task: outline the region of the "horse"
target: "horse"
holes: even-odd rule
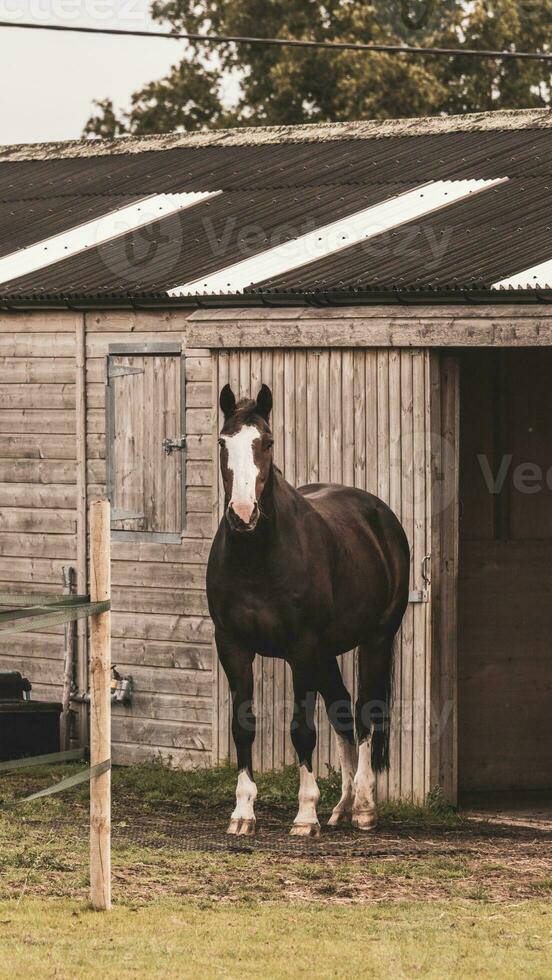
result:
[[[254,805],[257,795],[252,766],[252,748],[255,736],[253,665],[255,656],[284,659],[291,668],[293,687],[291,738],[299,761],[299,808],[290,833],[297,836],[318,836],[321,830],[316,811],[319,793],[311,762],[316,743],[315,704],[320,693],[337,738],[342,778],[341,796],[328,822],[332,826],[348,823],[363,831],[376,827],[375,773],[389,767],[389,724],[394,641],[408,603],[410,552],[406,535],[397,517],[383,501],[362,489],[319,483],[293,488],[273,462],[273,439],[270,426],[273,393],[263,384],[256,399],[237,400],[229,384],[220,391],[220,405],[224,419],[219,440],[225,510],[211,547],[207,571],[208,607],[214,624],[217,653],[228,680],[232,704],[232,733],[237,752],[238,774],[235,805],[227,831],[233,835],[255,834]],[[353,721],[351,697],[344,684],[336,657],[358,647],[358,694]]]

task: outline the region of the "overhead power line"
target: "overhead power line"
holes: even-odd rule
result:
[[[552,52],[528,52],[459,48],[425,47],[404,45],[351,42],[316,41],[293,39],[217,35],[171,32],[128,30],[113,28],[97,28],[69,25],[47,24],[34,24],[22,22],[0,21],[0,28],[9,28],[78,33],[95,35],[169,39],[174,40],[187,40],[192,42],[210,45],[218,45],[231,43],[264,46],[289,47],[335,51],[353,51],[380,52],[405,55],[450,56],[472,57],[494,59],[552,61]]]

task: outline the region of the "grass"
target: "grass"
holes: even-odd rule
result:
[[[276,980],[307,972],[326,977],[454,978],[517,977],[522,971],[534,978],[549,977],[552,948],[551,863],[528,842],[471,838],[468,823],[435,792],[422,807],[405,802],[380,806],[382,837],[373,857],[325,857],[312,854],[197,852],[146,847],[115,838],[113,853],[114,911],[106,916],[89,910],[87,836],[73,832],[75,817],[86,831],[87,789],[82,789],[0,814],[0,978],[27,976],[69,978],[114,976],[240,978],[247,972]],[[181,773],[156,765],[113,771],[117,819],[130,823],[134,815],[147,814],[150,821],[161,801],[174,801],[176,820],[187,807],[232,806],[236,779],[233,766]],[[270,803],[295,807],[298,787],[295,766],[281,773],[259,776],[259,798]],[[2,781],[3,797],[19,796],[62,778],[70,767],[15,774]],[[323,807],[330,808],[339,796],[339,776],[332,771],[320,784]],[[408,841],[417,848],[411,854],[403,848]]]
[[[233,805],[236,785],[236,770],[234,765],[224,765],[209,769],[196,769],[182,772],[168,769],[162,765],[143,765],[114,771],[114,793],[119,792],[138,797],[145,801],[168,800],[195,805]],[[424,806],[406,802],[383,803],[379,808],[380,818],[387,822],[396,820],[424,826],[433,824],[456,825],[461,819],[457,812],[441,795],[437,788],[429,794]],[[296,805],[299,786],[298,767],[289,765],[281,772],[273,772],[256,775],[259,801],[272,804]],[[331,768],[328,775],[318,779],[321,808],[333,807],[340,797],[341,775]]]
[[[524,974],[538,980],[550,977],[552,912],[549,905],[539,902],[503,907],[483,905],[475,909],[465,904],[392,903],[367,907],[323,907],[275,903],[230,907],[210,902],[185,902],[176,899],[118,906],[110,915],[97,914],[70,900],[59,899],[46,901],[28,900],[0,902],[1,977],[11,977],[112,978],[127,975],[148,978],[182,977],[235,978],[251,975],[278,980],[293,980],[302,975],[339,978],[354,976],[385,978],[499,978],[509,980]]]
[[[113,769],[112,775],[113,797],[119,799],[132,798],[140,800],[141,804],[167,801],[190,806],[234,806],[237,770],[234,765],[227,764],[208,769],[174,770],[160,763]],[[420,826],[457,826],[462,819],[456,810],[441,795],[436,788],[428,796],[424,805],[416,805],[406,800],[379,805],[380,820],[386,823],[400,822]],[[299,784],[298,767],[289,765],[283,771],[256,774],[259,802],[295,806],[297,802]],[[43,767],[12,775],[2,783],[3,797],[8,800],[51,784],[79,770],[80,765],[66,765],[62,767]],[[341,775],[331,768],[328,775],[318,779],[320,794],[319,808],[332,808],[340,798]],[[54,796],[32,807],[33,815],[45,814],[47,819],[65,810],[67,797]],[[83,803],[88,800],[88,785],[84,786],[72,793],[71,798]]]

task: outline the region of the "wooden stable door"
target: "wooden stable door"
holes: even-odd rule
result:
[[[255,396],[263,382],[272,388],[274,399],[273,417],[274,459],[293,486],[320,481],[352,485],[374,492],[386,501],[401,518],[411,546],[411,598],[397,644],[390,772],[379,777],[378,796],[422,798],[430,787],[430,685],[431,599],[432,448],[431,443],[432,364],[437,355],[419,349],[277,350],[218,351],[215,377],[217,392],[228,381],[238,396]],[[255,705],[258,721],[253,763],[257,769],[268,770],[296,761],[289,736],[292,697],[290,672],[283,662],[258,657],[255,664]],[[219,664],[217,673],[214,721],[214,759],[234,757],[230,729],[230,706],[226,680]],[[317,771],[322,774],[339,765],[335,741],[319,698],[318,717]],[[354,654],[344,655],[342,668],[346,684],[353,694],[356,688]],[[223,494],[219,481],[218,494],[219,515],[222,511]]]
[[[112,527],[115,531],[148,536],[155,535],[156,539],[178,540],[182,530],[183,455],[181,354],[169,349],[158,353],[111,353],[108,358],[108,490],[112,508]]]

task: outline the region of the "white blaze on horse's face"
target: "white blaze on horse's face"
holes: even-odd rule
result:
[[[227,468],[232,474],[232,487],[229,506],[245,525],[249,525],[255,510],[257,481],[259,470],[254,457],[254,446],[255,440],[261,440],[261,433],[257,427],[252,425],[244,425],[236,434],[224,436],[224,443],[227,453]]]

